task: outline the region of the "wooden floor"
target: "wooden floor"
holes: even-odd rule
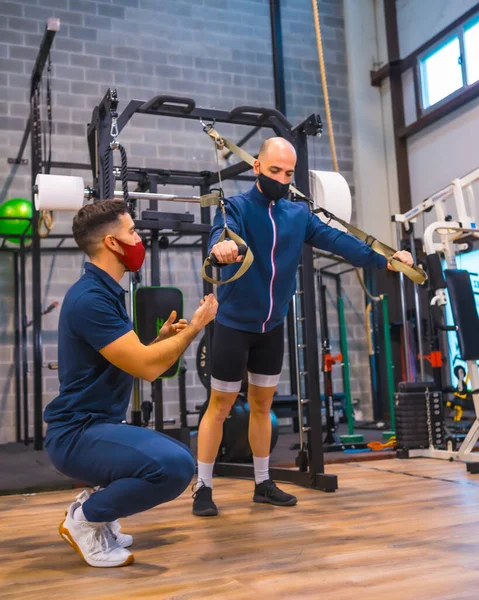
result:
[[[215,497],[222,514],[214,519],[201,519],[191,516],[191,491],[172,503],[124,520],[122,529],[134,535],[135,565],[119,569],[94,569],[84,564],[79,557],[58,535],[57,526],[73,495],[71,491],[24,496],[0,496],[0,600],[29,600],[184,599],[317,598],[323,600],[408,600],[479,599],[479,476],[468,475],[462,464],[422,459],[403,461],[392,459],[375,463],[335,465],[328,470],[339,475],[340,489],[332,495],[286,485],[285,489],[296,492],[300,500],[296,507],[282,508],[252,504],[252,482],[227,479],[215,479]]]

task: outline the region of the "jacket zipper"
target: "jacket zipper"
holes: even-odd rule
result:
[[[269,216],[272,224],[273,232],[273,242],[271,252],[271,258],[272,274],[270,284],[270,306],[268,315],[262,326],[262,333],[266,333],[266,326],[271,317],[272,312],[273,308],[273,286],[275,277],[276,269],[274,258],[274,253],[276,245],[277,236],[276,225],[273,217],[272,208],[275,204],[274,201],[269,204]]]

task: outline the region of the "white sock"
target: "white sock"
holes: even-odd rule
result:
[[[198,460],[198,477],[196,485],[196,489],[199,489],[203,483],[206,487],[213,488],[213,473],[214,463],[205,463]]]
[[[76,508],[73,514],[73,519],[76,521],[87,521],[87,520],[83,512],[82,506],[80,506]]]
[[[265,457],[257,457],[253,456],[254,467],[255,483],[259,484],[269,479],[269,456]]]

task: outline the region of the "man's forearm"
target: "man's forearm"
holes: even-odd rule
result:
[[[175,335],[164,340],[158,339],[159,335],[147,348],[147,368],[152,371],[153,379],[155,379],[171,367],[185,351],[201,330],[202,329],[191,322],[187,327]]]

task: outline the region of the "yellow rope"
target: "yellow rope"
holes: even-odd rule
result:
[[[318,9],[317,0],[312,0],[317,46],[320,69],[321,78],[324,96],[327,123],[328,127],[333,166],[334,171],[339,172],[339,168],[336,151],[332,119],[329,100],[326,71],[323,52],[322,39],[320,27],[319,13]],[[366,287],[357,267],[355,270],[360,284],[368,297],[374,302],[380,301],[380,297],[372,296]]]
[[[38,223],[38,231],[39,237],[44,238],[48,237],[50,233],[54,226],[54,221],[53,212],[44,210],[40,212]]]
[[[334,135],[330,108],[326,75],[321,34],[317,0],[312,0],[315,26],[318,55],[320,67],[321,78],[324,96],[326,114],[332,157],[334,171],[339,172],[339,168],[338,163],[335,145]]]

